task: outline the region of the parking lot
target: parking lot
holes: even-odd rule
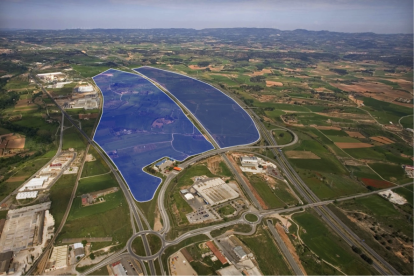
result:
[[[219,220],[221,219],[217,212],[210,208],[210,206],[206,205],[199,208],[195,211],[186,215],[187,219],[188,219],[189,223],[199,223],[210,220],[210,221]]]

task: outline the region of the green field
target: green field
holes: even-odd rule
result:
[[[135,238],[132,243],[132,248],[135,254],[139,255],[140,256],[146,256],[146,254],[143,242],[141,236],[139,236]]]
[[[390,181],[402,184],[405,183],[410,182],[411,180],[405,173],[405,172],[400,165],[387,164],[381,163],[372,163],[374,164],[370,164],[370,167],[385,179]]]
[[[268,185],[266,181],[261,177],[257,175],[251,174],[249,172],[248,177],[250,182],[254,188],[258,193],[265,203],[269,208],[269,209],[280,208],[281,208],[287,205],[283,200],[276,195]]]
[[[321,258],[336,266],[340,267],[345,273],[352,275],[363,275],[376,274],[374,269],[362,260],[357,254],[353,253],[350,247],[339,237],[331,232],[331,229],[324,224],[313,211],[312,212],[308,212],[296,214],[293,217],[294,221],[298,223],[306,232],[302,230],[300,236],[304,243],[315,253]]]
[[[413,114],[412,108],[402,106],[386,102],[380,101],[372,98],[368,98],[364,97],[363,100],[365,106],[364,109],[368,111],[382,124],[391,124],[388,122],[392,122],[393,124],[397,124],[399,119],[404,116]]]
[[[269,232],[264,230],[260,225],[256,232],[253,236],[238,236],[239,239],[251,250],[255,257],[255,258],[259,265],[261,272],[265,275],[292,275],[292,272],[289,268]]]
[[[218,213],[225,216],[233,214],[236,210],[234,207],[229,204],[228,204],[224,206],[219,209],[218,208]]]
[[[402,118],[400,122],[403,127],[406,128],[410,128],[412,129],[414,125],[413,116],[410,116]]]
[[[216,237],[221,235],[230,230],[232,230],[236,232],[240,232],[247,233],[251,231],[252,229],[252,227],[248,224],[237,224],[237,225],[225,227],[211,231],[211,233],[212,237]]]
[[[273,130],[272,131],[273,135],[278,145],[284,145],[289,143],[293,141],[293,137],[291,133],[288,131],[281,129],[275,129]]]
[[[162,243],[159,237],[153,234],[148,234],[146,235],[151,251],[151,255],[153,255],[157,253],[161,248],[162,247]]]
[[[96,151],[93,147],[90,147],[89,150],[88,154],[92,154],[95,159],[95,161],[89,162],[85,162],[84,167],[82,173],[82,177],[84,177],[102,174],[109,172],[109,168],[105,162]]]
[[[77,191],[77,195],[80,195],[100,190],[106,189],[112,187],[117,187],[118,185],[116,180],[112,173],[108,174],[91,177],[82,179],[79,182],[79,186]]]
[[[328,206],[350,229],[362,239],[376,252],[385,259],[395,268],[401,273],[407,275],[412,275],[413,271],[412,264],[406,261],[410,258],[410,250],[401,245],[400,242],[404,241],[408,244],[412,243],[413,225],[411,219],[413,214],[412,203],[413,192],[409,190],[413,186],[408,186],[408,189],[400,188],[393,191],[412,199],[410,203],[402,206],[394,205],[376,194],[365,198],[361,198],[354,200],[349,200]],[[366,226],[357,225],[355,217],[365,225],[370,226],[368,230]],[[406,251],[399,257],[393,253],[398,251],[401,252]],[[352,221],[348,216],[353,213],[354,218]],[[402,261],[401,257],[406,259]]]
[[[301,170],[299,170],[298,173],[308,186],[319,198],[323,200],[337,198],[348,195],[363,193],[368,191],[364,186],[353,180],[349,176],[343,175],[339,175],[327,173],[318,173]]]
[[[89,216],[91,216],[111,210],[118,207],[123,201],[123,195],[122,191],[118,191],[107,195],[103,197],[105,202],[92,205],[84,207],[82,206],[82,202],[80,197],[76,197],[73,203],[71,211],[69,215],[68,219],[72,220]]]
[[[409,237],[413,237],[413,226],[412,222],[408,216],[408,218],[390,202],[380,196],[376,195],[360,198],[353,200],[343,201],[337,206],[346,210],[357,210],[365,213],[369,215],[374,217],[380,223],[382,227],[388,228],[391,232],[399,230],[400,231]],[[412,209],[411,212],[412,215]]]
[[[84,147],[85,142],[85,138],[80,134],[74,126],[73,126],[65,130],[64,131],[62,149],[66,150],[70,148],[73,148],[78,150]]]
[[[246,215],[245,218],[247,221],[251,222],[255,222],[259,219],[258,218],[256,215],[252,214],[250,214],[250,213]]]
[[[55,227],[59,226],[64,214],[66,211],[75,183],[76,179],[76,175],[70,175],[63,175],[52,187],[50,191],[50,199],[52,203],[50,211],[53,216],[55,220]]]

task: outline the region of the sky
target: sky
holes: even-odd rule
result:
[[[304,29],[311,30],[323,30],[343,32],[407,33],[413,33],[413,0],[52,0],[0,0],[0,28],[55,29],[127,28],[132,29],[167,28],[192,28],[196,29],[211,28],[254,27],[274,28],[284,30]]]

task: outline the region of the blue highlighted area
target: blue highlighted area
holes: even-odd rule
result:
[[[187,117],[176,103],[149,81],[135,74],[110,69],[98,75],[93,78],[103,93],[104,100],[103,113],[95,134],[94,139],[110,157],[122,174],[136,200],[142,202],[152,199],[162,179],[146,174],[142,169],[149,164],[166,156],[181,161],[192,155],[198,154],[214,148]]]
[[[221,148],[234,146],[252,144],[260,138],[259,133],[252,119],[243,108],[242,108],[232,99],[219,90],[208,84],[186,76],[171,72],[150,67],[141,67],[134,70],[148,77],[164,87],[190,111],[210,134]]]

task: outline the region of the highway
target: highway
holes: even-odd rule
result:
[[[395,275],[399,275],[398,271],[394,268],[380,256],[365,243],[361,242],[361,239],[350,229],[325,206],[314,208],[314,209],[331,228],[351,246],[354,245],[363,248],[367,254],[374,257],[374,262],[373,267],[379,272],[384,275],[392,274]],[[321,202],[320,200],[307,186],[289,163],[281,150],[280,151],[280,157],[274,149],[271,149],[282,170],[289,181],[293,184],[304,199],[309,203]],[[253,113],[253,118],[255,118],[257,123],[261,129],[264,137],[269,144],[275,146],[276,142],[273,137],[264,126],[256,114]]]
[[[267,224],[270,231],[278,245],[278,246],[281,250],[286,258],[290,266],[293,270],[296,275],[305,275],[305,273],[301,270],[299,266],[294,259],[292,255],[278,233],[271,220],[267,220]]]

